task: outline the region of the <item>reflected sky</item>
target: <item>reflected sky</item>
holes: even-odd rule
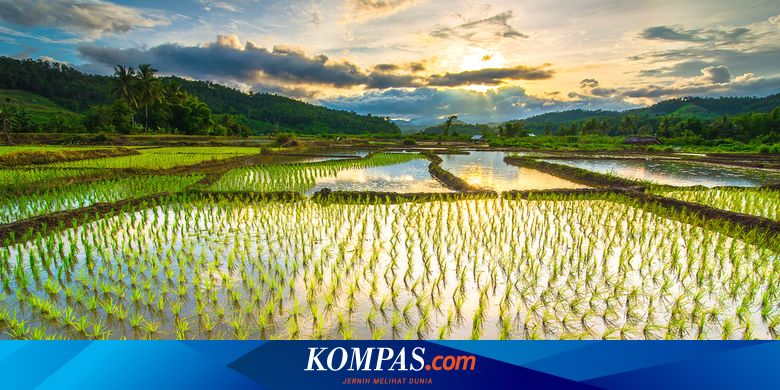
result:
[[[419,192],[453,192],[430,176],[428,169],[429,160],[417,159],[405,163],[387,166],[348,169],[338,172],[335,177],[328,177],[318,178],[315,187],[306,192],[310,194],[325,188],[343,191],[374,191],[410,193]]]
[[[468,155],[441,155],[443,160],[442,167],[472,185],[496,191],[523,190],[536,190],[564,188],[584,188],[584,186],[535,170],[517,167],[506,164],[503,160],[506,155],[506,152],[494,151],[489,152],[481,151],[473,151]]]
[[[662,184],[678,186],[690,186],[699,185],[708,187],[727,186],[756,187],[773,183],[780,182],[780,172],[772,172],[763,170],[716,166],[682,162],[639,160],[546,160],[550,162],[572,166],[600,173],[610,173],[631,179],[646,180]]]

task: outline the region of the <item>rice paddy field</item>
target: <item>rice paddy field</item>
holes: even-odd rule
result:
[[[163,147],[159,148],[139,149],[140,154],[127,156],[74,161],[52,164],[51,168],[90,168],[113,169],[125,168],[146,169],[161,169],[192,165],[200,163],[256,154],[260,152],[259,148],[245,147]]]
[[[163,192],[177,192],[193,184],[203,177],[202,175],[191,175],[189,176],[135,176],[113,180],[69,186],[64,189],[50,190],[29,195],[0,198],[0,223],[6,223],[41,215],[87,206],[99,202],[109,202]]]
[[[235,165],[231,157],[260,155],[257,148],[166,147],[140,150],[141,155],[74,161],[43,167],[0,170],[0,177],[27,191],[0,195],[0,339],[700,339],[777,339],[780,332],[780,244],[772,229],[778,222],[778,191],[771,188],[650,187],[647,192],[712,208],[718,218],[740,212],[758,218],[755,228],[743,219],[726,220],[643,200],[643,191],[593,189],[544,172],[503,166],[502,156],[477,154],[442,161],[442,166],[461,178],[476,180],[493,190],[459,194],[430,174],[426,154],[375,151],[344,158],[349,153],[313,153],[308,158],[258,158]],[[66,172],[82,176],[76,184],[56,186]],[[128,167],[142,172],[100,179],[105,172],[121,172]],[[139,200],[131,206],[108,207],[129,198]],[[218,164],[201,170],[197,164],[206,161]],[[64,215],[59,223],[50,222],[51,215]],[[543,174],[556,180],[537,180]]]
[[[754,187],[780,182],[780,172],[774,170],[748,169],[737,167],[727,167],[678,161],[639,159],[568,159],[546,160],[546,161],[580,168],[604,174],[609,174],[630,179],[651,182],[659,184],[675,186],[694,186],[717,187],[721,186]]]
[[[752,188],[720,188],[706,190],[658,191],[661,195],[689,202],[702,204],[720,209],[767,218],[776,221],[780,222],[780,191],[770,189]]]
[[[219,191],[238,191],[271,192],[277,191],[312,192],[322,188],[360,190],[379,190],[390,191],[409,190],[403,184],[410,183],[416,184],[423,190],[446,189],[434,181],[427,172],[427,162],[422,154],[410,153],[376,153],[365,158],[355,159],[339,159],[310,163],[284,164],[257,166],[237,169],[229,172],[213,185],[212,189]],[[375,173],[377,168],[393,169],[394,171]]]
[[[30,168],[26,169],[0,169],[0,188],[17,188],[27,186],[31,184],[65,180],[76,177],[92,175],[98,174],[102,170],[96,169],[79,169],[57,168]]]
[[[19,152],[29,152],[33,151],[35,152],[58,151],[81,151],[85,150],[96,149],[97,147],[80,146],[78,147],[50,146],[33,146],[29,145],[13,146],[6,146],[0,145],[0,155],[2,155]]]

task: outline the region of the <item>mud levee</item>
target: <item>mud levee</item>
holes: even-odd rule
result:
[[[598,173],[574,167],[540,161],[530,157],[508,156],[504,158],[504,162],[511,165],[538,170],[576,183],[594,187],[638,188],[649,184],[646,183]]]
[[[428,169],[431,176],[440,182],[446,187],[454,191],[463,192],[484,192],[484,189],[470,185],[470,184],[441,167],[442,160],[441,157],[429,152],[423,152],[422,154],[427,157],[430,161]]]

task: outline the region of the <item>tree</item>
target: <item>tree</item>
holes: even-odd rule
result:
[[[34,127],[34,123],[32,118],[29,112],[25,108],[21,107],[17,107],[15,111],[15,116],[14,120],[16,125],[19,132],[24,132],[29,131]]]
[[[527,136],[528,132],[524,128],[522,122],[508,122],[499,127],[499,134],[505,137],[511,138],[519,136]]]
[[[457,119],[457,115],[453,115],[448,118],[444,124],[443,133],[444,137],[448,137],[449,135],[449,130],[451,126],[453,121]]]
[[[171,125],[178,130],[188,135],[203,134],[207,132],[211,127],[213,123],[211,113],[209,106],[204,103],[194,96],[186,94],[183,99],[170,105],[171,113]]]
[[[655,132],[653,128],[650,124],[645,124],[640,127],[637,132],[638,135],[647,136],[651,135]]]
[[[116,99],[124,99],[133,109],[137,109],[138,105],[138,101],[137,97],[138,91],[138,81],[136,78],[136,74],[133,68],[120,65],[116,65],[114,68],[114,75],[116,79],[112,93]],[[131,115],[132,126],[135,127],[134,115]]]
[[[84,120],[84,125],[91,130],[101,132],[112,132],[116,130],[113,124],[114,117],[112,108],[107,105],[93,105],[89,110]]]
[[[11,145],[13,144],[12,140],[10,136],[10,127],[12,126],[15,114],[15,110],[14,107],[6,105],[0,105],[0,125],[2,126],[5,138],[6,144]]]
[[[627,135],[625,136],[630,136],[632,131],[635,129],[636,125],[636,118],[632,115],[628,115],[624,116],[621,122],[621,130]]]
[[[138,77],[139,102],[144,105],[145,121],[144,128],[148,133],[148,110],[149,104],[160,101],[162,99],[164,92],[162,84],[159,79],[157,79],[155,75],[157,71],[148,64],[140,64],[137,79]]]

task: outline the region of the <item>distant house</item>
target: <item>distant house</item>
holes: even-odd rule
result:
[[[657,137],[651,136],[630,136],[625,138],[625,144],[644,145],[655,144],[659,144],[660,142]]]
[[[481,142],[485,140],[485,137],[482,135],[473,135],[470,139],[471,142]]]

